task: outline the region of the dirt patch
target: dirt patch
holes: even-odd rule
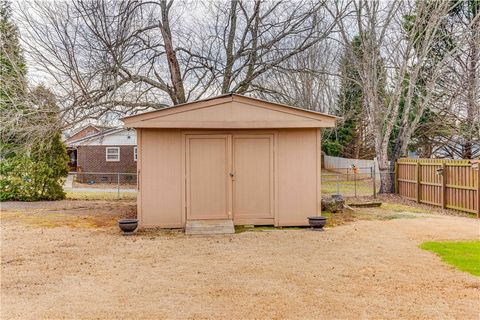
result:
[[[410,212],[414,219],[372,219],[377,214],[404,214],[400,212],[381,213],[363,212],[371,220],[358,220],[321,232],[314,232],[307,229],[269,229],[259,232],[246,232],[222,236],[186,236],[179,231],[149,230],[130,237],[122,237],[114,225],[101,226],[45,227],[14,218],[2,219],[2,244],[1,319],[114,319],[127,318],[160,319],[168,318],[181,319],[233,318],[238,319],[427,318],[479,319],[479,279],[445,264],[436,255],[418,248],[421,242],[429,240],[454,240],[479,238],[479,220],[461,217],[429,215]],[[73,216],[82,217],[94,212],[117,218],[120,211],[133,206],[131,202],[105,203],[97,202],[91,203],[57,203],[52,209],[34,213],[51,221],[50,216],[68,208]],[[8,212],[31,212],[30,204],[12,209],[10,203]]]
[[[322,212],[322,215],[327,217],[327,223],[326,227],[333,227],[342,225],[350,223],[355,221],[359,219],[360,217],[357,211],[343,210],[345,211],[334,213],[326,212]]]
[[[327,227],[334,227],[343,225],[360,220],[382,220],[405,219],[411,219],[426,215],[427,213],[423,210],[418,208],[392,202],[384,202],[380,206],[370,207],[353,207],[347,208],[341,212],[334,213],[326,212],[322,212],[322,215],[328,217],[327,223]],[[364,199],[356,199],[356,203],[368,202]]]
[[[78,201],[62,200],[64,201],[46,202],[42,201],[38,202],[8,202],[2,203],[2,208],[0,215],[2,221],[14,223],[19,223],[29,226],[47,228],[64,227],[91,228],[112,227],[116,225],[118,219],[125,218],[130,218],[136,215],[136,206],[135,202],[129,201]]]
[[[395,194],[381,194],[374,198],[370,196],[354,198],[349,198],[348,202],[361,202],[379,201],[383,202],[384,209],[388,206],[388,208],[394,211],[407,211],[421,213],[429,213],[447,215],[466,217],[474,217],[475,215],[470,213],[449,209],[443,209],[437,206],[430,205],[422,203],[418,203],[414,201],[407,199]]]

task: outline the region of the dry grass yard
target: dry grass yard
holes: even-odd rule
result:
[[[363,319],[368,318],[413,319],[478,319],[480,311],[480,278],[460,271],[444,263],[435,254],[418,248],[421,242],[435,240],[479,239],[480,221],[471,218],[421,213],[419,209],[390,204],[378,209],[366,209],[325,232],[315,232],[305,229],[257,230],[222,236],[186,236],[178,231],[146,231],[131,237],[122,237],[117,230],[114,220],[131,214],[135,202],[79,201],[26,203],[3,203],[1,217],[1,319],[8,319],[312,319]]]

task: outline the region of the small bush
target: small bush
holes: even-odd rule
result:
[[[68,174],[68,158],[64,144],[60,141],[60,135],[56,135],[48,145],[40,146],[31,150],[30,154],[25,154],[15,155],[2,161],[0,168],[0,201],[14,200],[23,201],[54,200],[65,199],[65,193],[62,186],[63,180]]]

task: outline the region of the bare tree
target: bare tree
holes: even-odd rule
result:
[[[27,151],[33,145],[46,144],[54,134],[58,132],[58,123],[57,119],[58,113],[53,95],[41,85],[32,89],[28,84],[26,62],[18,38],[18,29],[13,22],[10,1],[0,0],[0,124],[0,159],[13,155],[18,152]]]
[[[259,78],[251,86],[256,90],[255,94],[263,98],[298,107],[326,113],[335,113],[335,106],[338,95],[339,83],[338,67],[341,56],[341,48],[338,42],[328,39],[324,39],[305,51],[288,60],[276,68],[274,72],[270,72]]]
[[[300,1],[296,2],[270,1],[246,1],[234,0],[227,2],[181,2],[177,4],[172,0],[143,1],[139,0],[91,0],[56,2],[37,0],[23,7],[20,13],[20,22],[25,33],[24,40],[29,57],[52,78],[61,103],[65,122],[77,122],[86,119],[96,119],[112,113],[134,113],[153,108],[162,108],[169,104],[178,104],[217,94],[230,92],[245,93],[257,90],[251,85],[261,76],[308,49],[330,34],[338,18],[323,9],[327,2]]]
[[[232,92],[262,96],[309,109],[329,112],[338,95],[338,69],[340,52],[359,50],[350,57],[359,74],[356,80],[362,89],[363,103],[368,120],[368,134],[373,136],[382,179],[382,191],[391,190],[388,161],[394,161],[406,152],[426,110],[440,107],[440,101],[452,101],[441,114],[454,113],[475,130],[478,113],[478,21],[476,16],[455,34],[457,45],[436,56],[442,29],[454,3],[449,1],[423,1],[405,0],[388,3],[377,1],[309,1],[238,0],[175,2],[171,0],[89,0],[56,2],[44,0],[33,0],[24,6],[17,7],[23,42],[33,66],[47,76],[48,83],[54,90],[62,112],[62,123],[66,125],[91,119],[108,118],[112,115],[136,113],[149,109],[156,109],[222,93]],[[453,87],[459,92],[460,82],[469,82],[469,89],[462,103],[453,102],[459,95],[448,94]],[[447,72],[459,75],[455,83],[445,81]],[[359,36],[360,48],[354,48],[350,42],[355,35]],[[469,107],[455,112],[462,104]],[[433,143],[429,152],[438,147]],[[467,139],[474,141],[472,133]]]
[[[283,69],[294,65],[288,61],[306,51],[312,49],[316,44],[332,35],[337,20],[344,15],[345,5],[333,16],[327,8],[332,3],[327,1],[312,2],[308,1],[263,1],[257,0],[253,2],[235,0],[231,0],[228,6],[223,2],[212,2],[208,4],[208,10],[214,14],[206,16],[204,24],[216,36],[204,40],[219,49],[210,60],[215,62],[214,67],[217,73],[217,77],[221,79],[220,88],[221,93],[233,92],[244,93],[257,90],[260,84],[254,82],[262,76],[274,70]]]
[[[171,2],[162,1],[147,5],[138,1],[109,1],[93,0],[67,3],[47,2],[33,2],[30,9],[24,8],[20,21],[26,33],[24,42],[28,53],[35,63],[54,80],[58,94],[61,98],[66,121],[97,118],[109,112],[127,112],[134,109],[160,108],[166,106],[165,95],[175,103],[181,103],[186,101],[179,64],[173,47],[172,30],[169,24]]]
[[[457,48],[457,52],[445,75],[436,90],[441,94],[437,108],[442,109],[453,119],[448,133],[439,137],[440,152],[452,157],[471,159],[480,156],[480,27],[480,1],[456,1],[450,13],[449,26],[448,32],[451,38],[452,45]]]
[[[354,61],[360,76],[360,82],[365,95],[365,105],[370,123],[374,133],[376,154],[379,165],[381,180],[381,192],[389,192],[393,186],[389,172],[393,170],[393,164],[398,157],[406,154],[408,146],[426,108],[430,106],[435,96],[433,89],[454,55],[454,50],[443,53],[441,58],[432,63],[430,58],[438,43],[438,31],[444,22],[452,5],[449,1],[435,2],[419,1],[415,2],[401,1],[386,4],[379,1],[365,1],[354,2],[354,13],[352,19],[345,19],[340,22],[344,43],[348,46],[352,30],[351,26],[347,26],[348,21],[355,23],[354,31],[360,35],[362,55]],[[405,17],[414,15],[409,30],[405,29]],[[377,71],[383,66],[387,69],[385,73]],[[393,150],[388,150],[393,141]],[[395,129],[395,138],[391,140]]]

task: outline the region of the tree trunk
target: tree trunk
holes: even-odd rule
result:
[[[174,105],[184,103],[186,102],[185,92],[183,82],[182,76],[178,60],[176,56],[175,50],[173,46],[172,36],[169,23],[169,11],[172,1],[167,4],[166,0],[162,0],[160,4],[161,6],[162,17],[162,21],[160,24],[160,28],[164,42],[171,79],[172,85],[173,87],[170,96]]]
[[[256,65],[257,61],[258,31],[260,20],[260,6],[261,2],[260,0],[256,0],[254,10],[254,23],[250,30],[251,35],[252,39],[252,49],[248,59],[249,59],[247,71],[246,75],[238,91],[239,94],[243,94],[247,92],[250,86],[253,79],[252,78]]]
[[[380,188],[379,193],[387,193],[391,192],[391,178],[389,173],[388,154],[388,139],[386,140],[382,139],[382,143],[376,143],[376,149],[377,161],[379,169],[380,179]]]
[[[389,173],[391,184],[390,182],[389,191],[391,193],[395,193],[395,183],[396,185],[395,176],[395,164],[398,159],[406,154],[407,146],[407,144],[402,143],[403,139],[397,139],[394,146],[390,156]]]
[[[479,106],[476,106],[477,100],[476,96],[477,94],[477,71],[478,55],[477,38],[478,30],[473,30],[472,39],[470,43],[470,48],[469,61],[467,69],[468,76],[467,93],[467,116],[466,123],[467,121],[465,136],[466,141],[463,147],[462,158],[467,159],[472,159],[473,155],[473,147],[474,133],[475,121],[479,115],[477,114]]]
[[[379,165],[380,183],[380,188],[379,193],[387,193],[391,192],[391,177],[389,171],[388,159],[386,156],[380,155],[377,157],[378,167]]]
[[[360,158],[360,152],[362,141],[362,129],[363,127],[360,121],[359,120],[359,124],[356,130],[354,139],[353,158],[358,159]]]
[[[462,159],[472,159],[472,145],[471,138],[469,133],[465,133],[466,137],[465,138],[466,140],[463,146],[462,151]],[[469,129],[470,127],[471,129],[470,124],[471,121],[466,121],[469,123],[467,125]],[[468,128],[467,130],[469,130]]]
[[[237,5],[237,0],[231,0],[230,17],[230,27],[227,44],[226,51],[226,63],[224,72],[223,77],[222,89],[221,93],[224,94],[229,92],[231,83],[233,66],[234,60],[234,56],[233,52],[236,30],[236,25],[237,15],[236,11]]]

